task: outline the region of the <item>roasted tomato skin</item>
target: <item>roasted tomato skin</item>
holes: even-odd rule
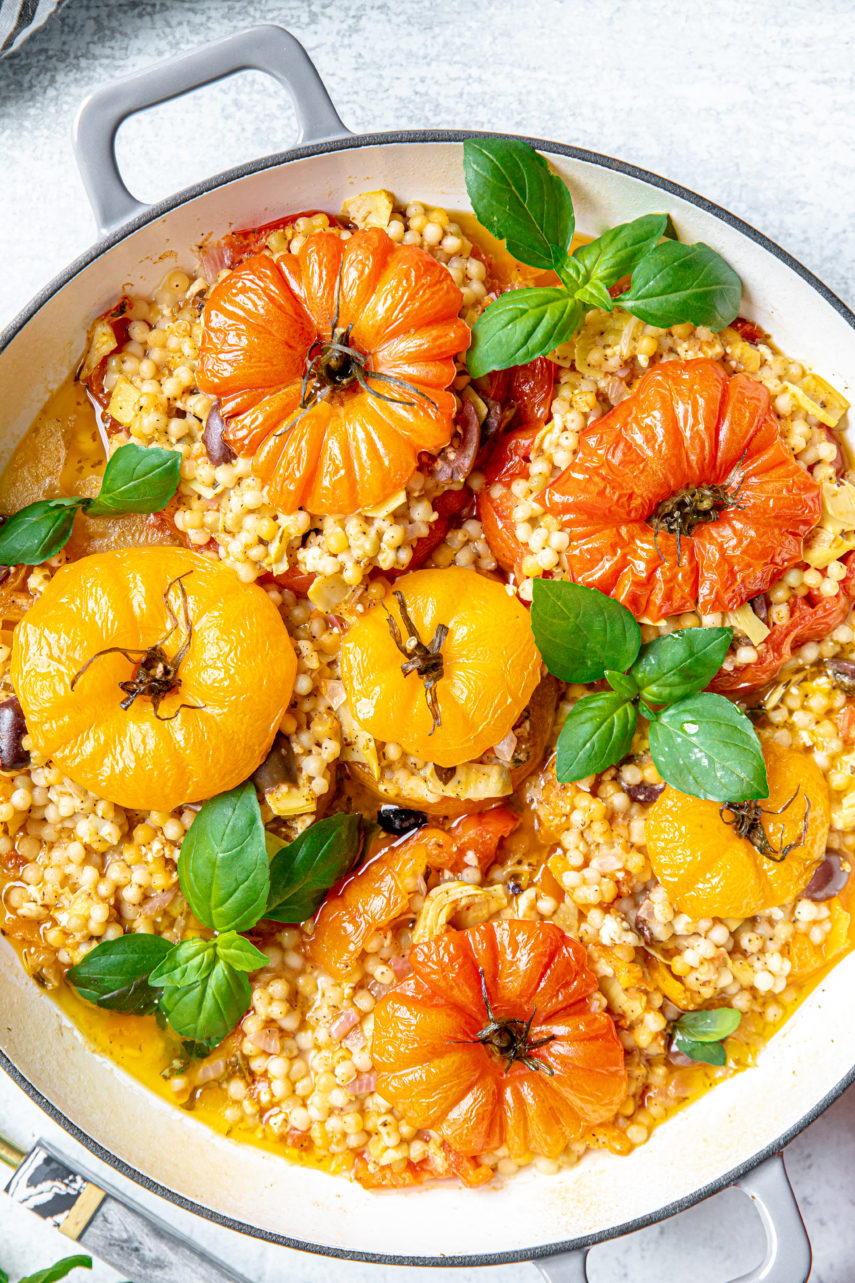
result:
[[[819,641],[845,621],[855,599],[855,553],[849,553],[843,560],[848,570],[836,596],[828,598],[811,589],[805,596],[790,598],[790,619],[784,624],[772,625],[769,636],[758,648],[758,659],[750,664],[728,671],[722,670],[710,685],[709,690],[736,698],[741,698],[759,690],[773,680],[777,673],[799,647],[811,641]]]
[[[445,933],[410,950],[413,973],[380,1000],[375,1008],[372,1054],[378,1073],[377,1088],[413,1126],[431,1129],[462,1155],[476,1155],[506,1144],[512,1156],[533,1152],[555,1157],[589,1126],[613,1117],[626,1091],[624,1052],[610,1015],[593,1009],[590,999],[597,986],[583,947],[551,923],[511,920]],[[495,1050],[486,1023],[526,1032],[511,1054]]]
[[[582,433],[574,460],[538,497],[571,537],[566,557],[572,579],[616,598],[637,617],[656,621],[695,608],[706,614],[733,609],[767,588],[782,572],[802,560],[804,538],[821,516],[821,488],[784,446],[767,387],[741,373],[730,377],[716,360],[663,361],[647,373],[630,396]]]

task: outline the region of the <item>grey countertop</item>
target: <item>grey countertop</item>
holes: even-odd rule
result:
[[[631,0],[474,0],[350,0],[69,0],[59,15],[0,67],[0,154],[2,158],[0,327],[94,238],[92,220],[70,153],[69,124],[82,97],[115,77],[256,22],[276,22],[294,31],[313,57],[346,124],[355,130],[460,127],[506,130],[570,142],[634,162],[700,191],[762,229],[818,274],[848,303],[855,303],[855,102],[852,73],[854,38],[852,0],[709,0],[703,5],[658,6]],[[253,72],[139,116],[121,127],[118,154],[130,188],[142,199],[154,200],[225,167],[287,146],[293,137],[293,115],[287,95]],[[592,1283],[718,1283],[755,1265],[760,1253],[760,1226],[747,1200],[731,1190],[674,1220],[595,1250],[589,1267]],[[855,1275],[855,1197],[850,1176],[855,1155],[855,1087],[789,1146],[787,1164],[815,1248],[814,1283],[850,1283]],[[158,1212],[260,1283],[429,1283],[440,1271],[385,1268],[300,1255],[246,1240],[158,1203]],[[0,1265],[14,1278],[69,1252],[70,1243],[0,1197]],[[10,1081],[0,1077],[0,1127],[22,1145],[43,1134],[83,1162],[83,1154]],[[463,1283],[536,1280],[533,1267],[516,1266],[458,1272]],[[95,1283],[113,1283],[120,1277],[103,1266],[91,1275]]]

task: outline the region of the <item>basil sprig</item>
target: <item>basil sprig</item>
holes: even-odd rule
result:
[[[163,509],[175,493],[180,479],[181,456],[177,451],[128,443],[116,450],[107,464],[98,497],[62,497],[37,501],[9,517],[0,528],[0,565],[37,565],[49,559],[62,549],[71,535],[76,514],[79,510],[94,518],[134,513],[153,513]]]
[[[570,192],[540,154],[519,139],[477,138],[464,142],[464,172],[471,205],[482,226],[505,242],[510,254],[529,266],[556,271],[560,285],[507,291],[488,306],[475,325],[466,363],[473,377],[526,362],[553,350],[573,336],[591,307],[609,311],[617,304],[647,323],[664,328],[687,321],[720,331],[737,316],[742,293],[741,279],[720,255],[704,244],[685,245],[671,238],[674,230],[666,214],[649,214],[610,229],[593,241],[570,252],[575,220]],[[630,287],[613,300],[610,291],[626,275],[631,275]]]
[[[314,915],[327,892],[357,861],[363,842],[363,821],[359,814],[336,814],[313,824],[288,845],[264,830],[257,795],[249,781],[204,803],[183,840],[178,863],[179,885],[193,915],[214,933],[211,938],[192,938],[173,944],[159,936],[131,933],[97,945],[67,975],[81,997],[98,1006],[143,1015],[156,1013],[199,1054],[204,1055],[233,1029],[249,1006],[252,994],[248,974],[267,965],[268,957],[243,935],[263,919],[294,925]]]
[[[19,1280],[18,1283],[56,1283],[65,1278],[75,1269],[92,1269],[93,1262],[91,1257],[86,1255],[76,1255],[64,1258],[50,1266],[44,1268]],[[8,1275],[5,1270],[0,1269],[0,1283],[9,1283]]]
[[[732,628],[688,628],[664,635],[642,645],[639,626],[628,609],[597,590],[565,581],[534,579],[531,618],[534,637],[548,670],[565,682],[584,684],[604,679],[612,689],[581,697],[567,716],[557,742],[556,772],[559,782],[571,782],[599,772],[622,760],[630,750],[640,711],[648,720],[651,757],[663,779],[679,791],[723,803],[768,797],[765,765],[759,740],[748,717],[723,696],[702,692],[719,670],[732,640]]]
[[[692,1060],[719,1067],[726,1065],[726,1051],[723,1040],[737,1030],[741,1020],[741,1014],[733,1009],[724,1007],[687,1013],[679,1017],[672,1028],[672,1047]]]

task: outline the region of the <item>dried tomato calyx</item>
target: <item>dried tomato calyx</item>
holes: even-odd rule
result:
[[[426,700],[432,719],[431,735],[442,724],[436,685],[444,674],[444,663],[441,649],[449,630],[445,624],[439,624],[430,643],[424,644],[407,609],[403,594],[399,589],[393,593],[397,601],[402,621],[407,631],[407,639],[403,639],[396,621],[384,603],[390,633],[397,648],[406,658],[407,662],[401,665],[401,671],[405,676],[414,671],[424,680]]]
[[[436,403],[424,392],[405,380],[367,368],[368,358],[351,344],[352,323],[346,327],[339,326],[343,259],[337,280],[334,316],[330,320],[330,340],[316,339],[307,352],[301,388],[300,408],[303,412],[318,401],[326,399],[333,391],[346,389],[356,384],[364,391],[381,400],[400,405],[414,407],[417,402],[385,394],[367,381],[378,382],[399,388],[437,408]]]
[[[527,1069],[553,1076],[554,1072],[551,1066],[530,1054],[554,1040],[555,1034],[534,1040],[530,1038],[531,1027],[536,1013],[536,1007],[527,1020],[513,1019],[499,1021],[493,1012],[487,991],[484,970],[479,968],[482,995],[488,1022],[471,1041],[491,1048],[505,1063],[505,1073],[509,1072],[514,1063],[522,1063]]]
[[[108,654],[119,653],[132,662],[136,660],[136,667],[130,680],[117,683],[126,696],[120,702],[120,707],[127,712],[137,697],[146,696],[151,700],[156,719],[163,721],[172,720],[184,709],[201,709],[204,705],[183,703],[168,717],[162,716],[159,711],[163,699],[181,686],[178,671],[190,648],[193,629],[186,592],[182,581],[193,571],[188,571],[169,583],[162,597],[167,611],[168,628],[165,634],[148,648],[109,647],[96,653],[81,667],[71,680],[70,687],[73,691],[79,679],[98,658]],[[177,583],[180,592],[185,638],[177,652],[170,658],[163,649],[164,644],[180,625],[169,599],[169,593]]]
[[[779,808],[772,810],[764,809],[757,800],[752,800],[736,803],[725,803],[719,808],[723,822],[734,828],[738,836],[747,839],[759,853],[777,863],[782,862],[792,851],[806,842],[811,808],[810,798],[805,794],[805,808],[801,829],[797,837],[787,844],[782,843],[785,825],[781,824],[778,845],[774,845],[763,823],[763,815],[781,815],[793,804],[801,789],[797,788],[790,798]],[[725,817],[726,811],[732,814],[731,820]]]
[[[677,540],[677,564],[680,565],[681,537],[691,537],[698,525],[717,521],[722,511],[739,506],[738,497],[741,481],[734,491],[728,485],[708,484],[682,488],[660,503],[648,520],[654,532],[654,543],[661,559],[666,560],[656,544],[656,536],[663,530],[675,535]]]

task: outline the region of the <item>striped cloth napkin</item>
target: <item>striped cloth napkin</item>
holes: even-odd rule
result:
[[[43,25],[61,6],[66,0],[0,0],[0,58],[20,47],[30,34]]]

